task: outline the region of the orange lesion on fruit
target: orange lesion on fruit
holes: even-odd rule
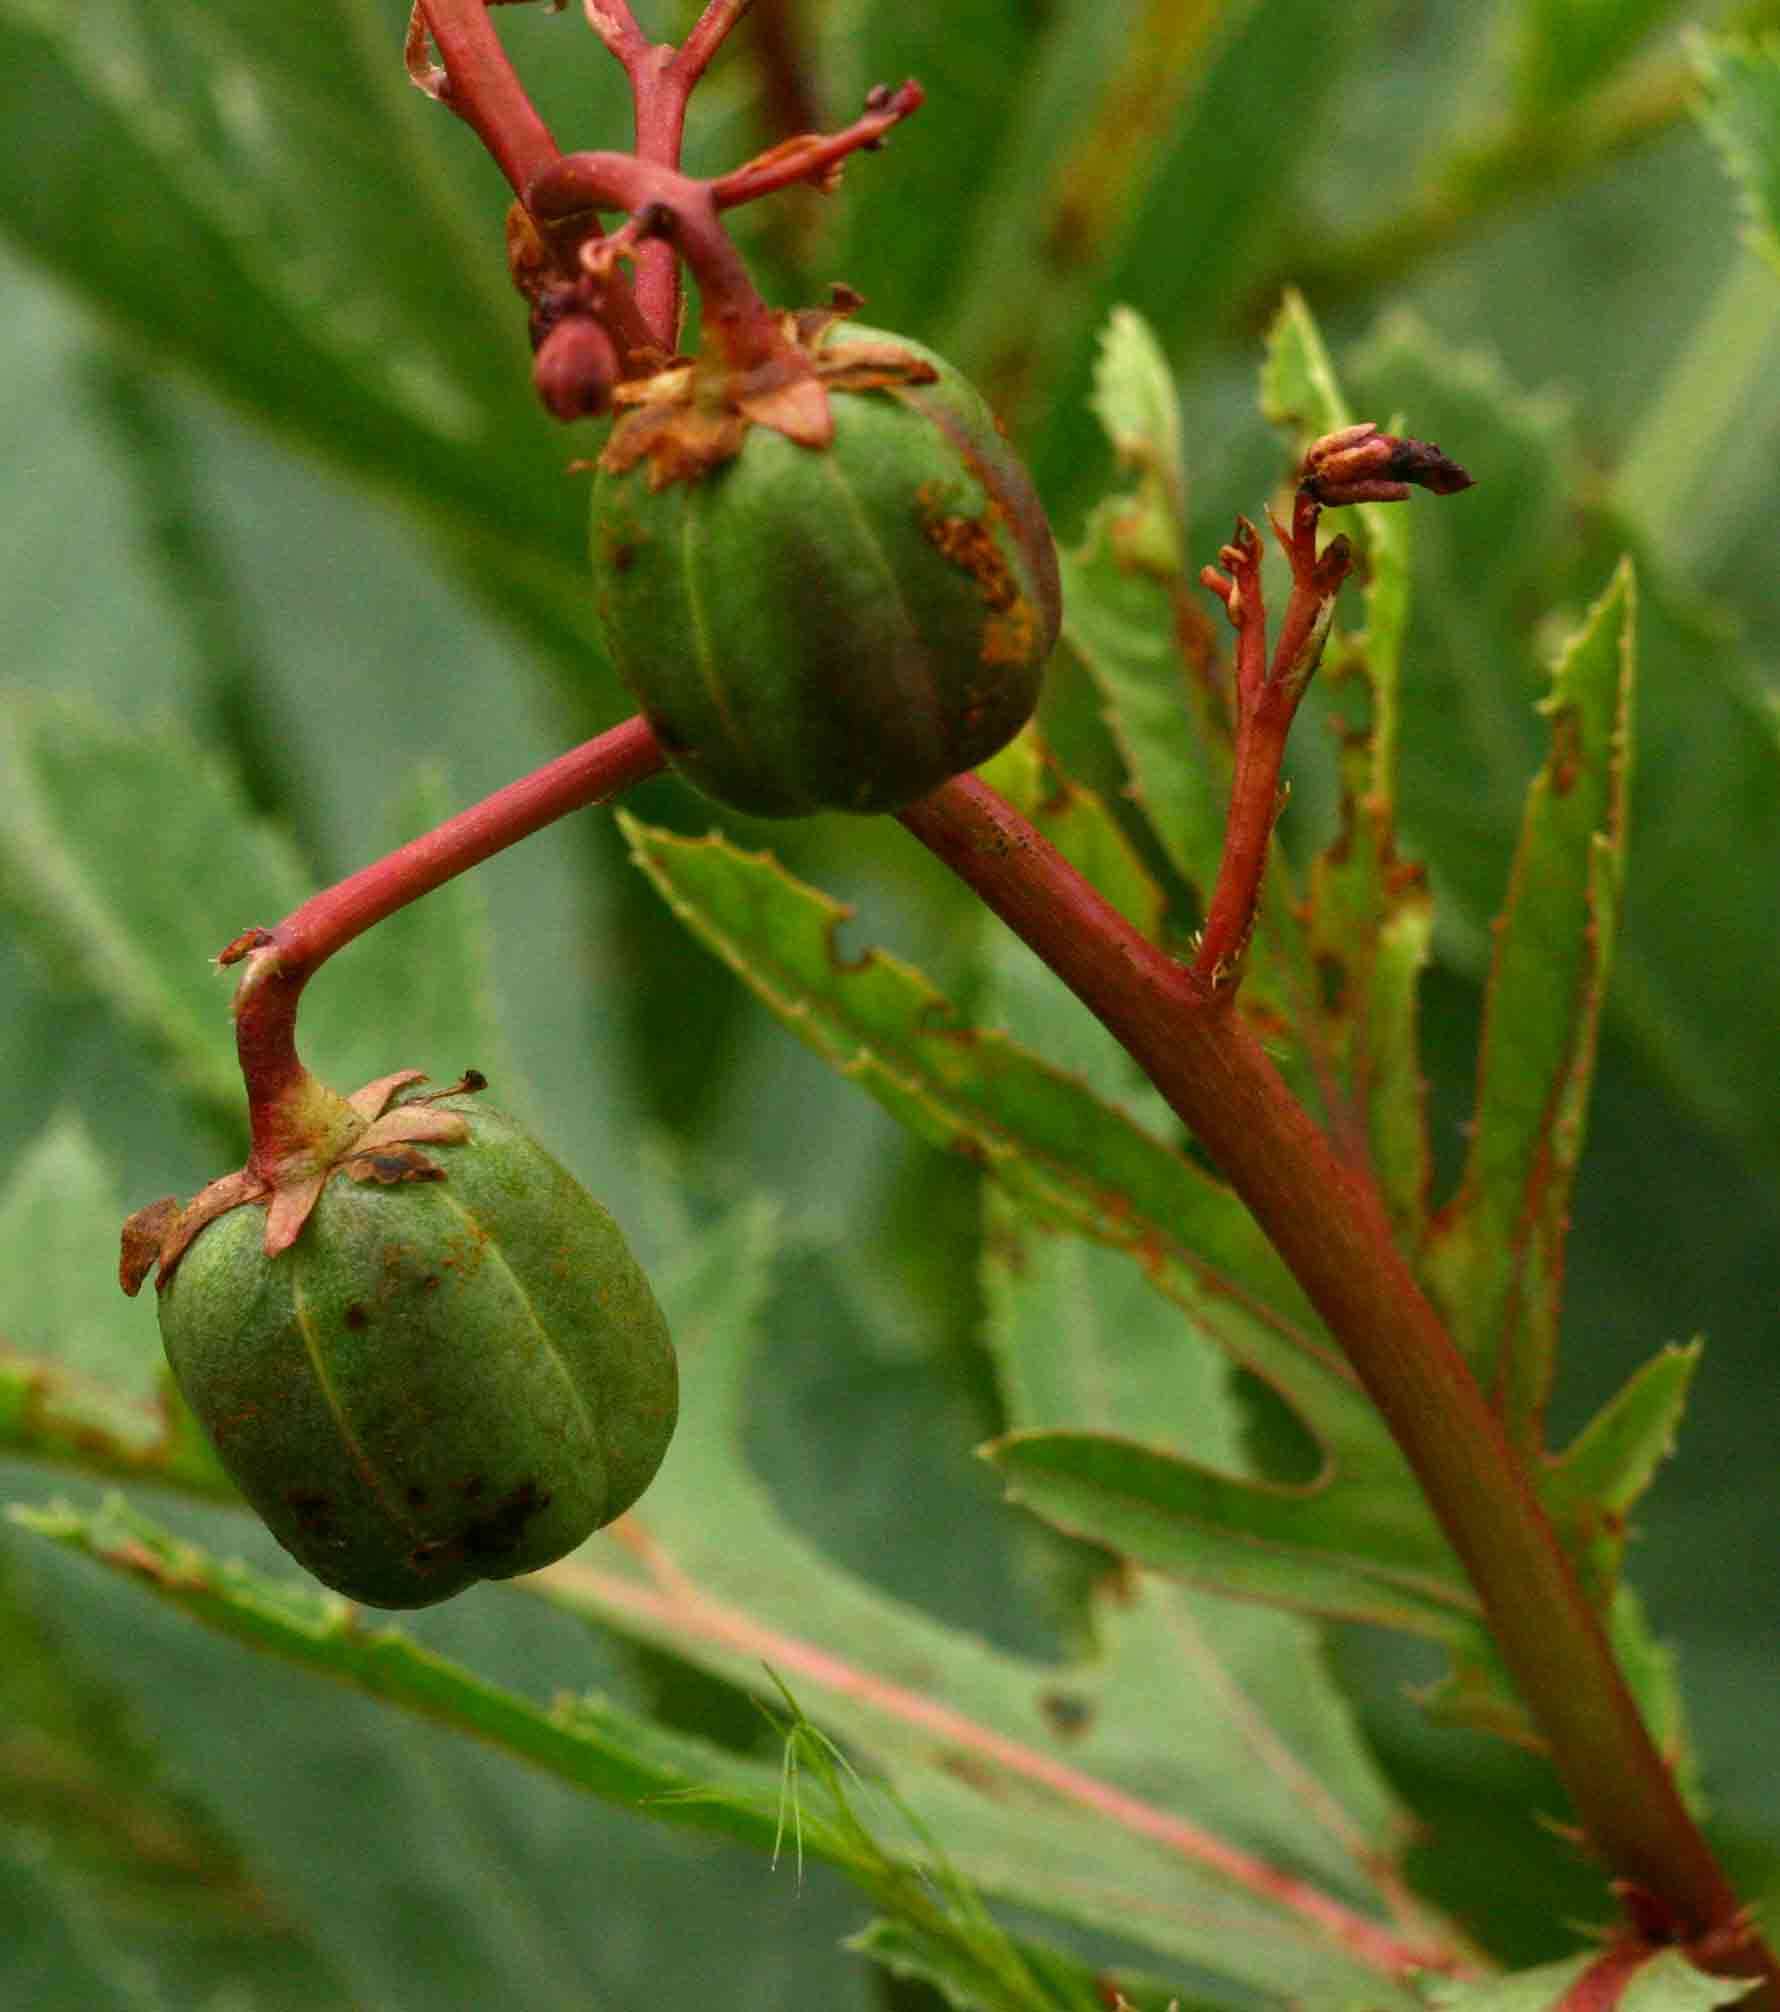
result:
[[[1029,664],[1038,653],[1039,624],[1036,612],[1021,588],[998,531],[1001,513],[994,503],[978,518],[944,510],[943,485],[927,482],[916,492],[923,534],[942,556],[969,574],[989,612],[979,650],[980,660],[990,667]]]

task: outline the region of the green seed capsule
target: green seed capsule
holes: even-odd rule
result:
[[[611,1217],[518,1125],[469,1096],[434,1100],[469,1123],[468,1141],[427,1147],[445,1177],[380,1184],[335,1173],[292,1248],[269,1260],[263,1253],[264,1209],[243,1205],[207,1224],[159,1294],[160,1329],[176,1380],[232,1478],[284,1546],[321,1581],[356,1600],[391,1609],[435,1603],[480,1578],[506,1578],[553,1562],[635,1501],[659,1467],[676,1422],[678,1376],[666,1325],[648,1284]]]
[[[604,455],[592,492],[592,553],[597,609],[611,653],[677,770],[716,801],[761,816],[894,811],[998,751],[1031,716],[1061,617],[1055,546],[1031,481],[975,389],[930,350],[872,330],[831,322],[810,350],[819,373],[835,372],[828,395],[835,430],[831,446],[812,448],[756,423],[729,458],[680,470]],[[860,389],[844,384],[848,352],[866,356],[875,347],[913,366]],[[687,425],[693,439],[709,416],[694,396]]]

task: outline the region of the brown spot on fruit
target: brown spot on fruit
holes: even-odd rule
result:
[[[462,1540],[465,1552],[472,1557],[501,1557],[518,1548],[528,1522],[549,1507],[552,1497],[529,1480],[512,1489],[488,1516],[466,1525]]]
[[[330,1535],[333,1525],[333,1505],[330,1497],[319,1491],[299,1489],[288,1491],[285,1498],[299,1525],[308,1536],[324,1540]]]

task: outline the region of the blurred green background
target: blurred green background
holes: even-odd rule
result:
[[[1405,703],[1405,849],[1431,861],[1442,920],[1424,1006],[1438,1152],[1456,1170],[1474,1063],[1480,974],[1538,736],[1541,649],[1630,546],[1642,566],[1647,621],[1627,933],[1575,1215],[1557,1438],[1663,1343],[1704,1332],[1710,1344],[1679,1452],[1648,1505],[1633,1574],[1680,1657],[1710,1790],[1734,1850],[1780,1835],[1774,1346],[1780,1339],[1780,681],[1780,272],[1744,243],[1747,208],[1694,112],[1715,26],[1765,27],[1780,10],[1422,0],[1106,6],[1103,0],[812,0],[784,8],[808,110],[839,123],[875,80],[919,76],[929,104],[828,201],[800,191],[739,220],[771,293],[811,300],[834,278],[979,378],[1031,455],[1065,541],[1111,472],[1084,404],[1096,330],[1118,300],[1150,316],[1180,368],[1196,547],[1205,557],[1280,476],[1280,446],[1253,412],[1259,331],[1286,282],[1303,285],[1362,411],[1438,439],[1480,478],[1476,506],[1429,513]],[[522,315],[500,268],[504,189],[467,130],[409,88],[400,68],[401,0],[270,10],[259,0],[0,0],[5,684],[91,705],[126,732],[176,729],[211,743],[325,879],[375,854],[417,764],[466,802],[624,713],[581,595],[579,447],[530,403]],[[0,2002],[33,2007],[873,2006],[892,1989],[836,1945],[863,1916],[840,1884],[653,1829],[235,1649],[0,1525]],[[666,1151],[701,1196],[775,1195],[801,1255],[780,1274],[750,1451],[786,1512],[864,1577],[1007,1646],[1050,1653],[1040,1545],[968,1455],[998,1417],[976,1330],[974,1189],[788,1040],[668,918],[595,811],[480,871],[515,1099],[622,1221],[640,1157]],[[104,1151],[125,1204],[200,1185],[240,1150],[22,916],[0,942],[0,1167],[70,1113]],[[1355,1637],[1339,1653],[1390,1769],[1436,1825],[1426,1877],[1494,1891],[1503,1954],[1553,1953],[1513,1895],[1556,1877],[1520,1808],[1551,1793],[1533,1765],[1421,1727],[1397,1687],[1424,1672]],[[885,941],[967,997],[981,931],[967,905],[897,828],[829,820],[770,830],[723,822],[862,910],[849,942]],[[414,1629],[521,1689],[551,1670],[748,1742],[746,1707],[486,1587]],[[627,126],[613,69],[575,15],[512,7],[500,30],[565,144],[619,144]],[[779,136],[786,81],[745,28],[695,104],[688,162],[715,170]],[[64,1284],[18,1264],[0,1292],[0,1341],[52,1353]],[[1066,672],[1052,731],[1083,774],[1109,779],[1111,752]],[[1312,840],[1330,802],[1321,737],[1303,729],[1296,837]],[[269,1564],[277,1555],[238,1519],[167,1502],[167,1519]],[[674,781],[638,793],[639,815],[694,832],[713,816]],[[80,1492],[67,1475],[0,1462],[5,1498]],[[267,914],[205,915],[210,943]],[[656,5],[647,25],[678,33],[691,10]],[[479,1057],[390,1055],[447,1073]]]

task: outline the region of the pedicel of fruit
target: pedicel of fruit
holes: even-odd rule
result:
[[[511,1577],[552,1563],[635,1502],[662,1462],[677,1419],[677,1374],[667,1323],[612,1217],[518,1124],[481,1101],[474,1072],[441,1093],[420,1094],[412,1071],[382,1079],[343,1101],[313,1085],[320,1146],[310,1162],[269,1181],[249,1167],[212,1185],[183,1210],[160,1202],[125,1225],[123,1283],[133,1291],[158,1263],[158,1322],[174,1377],[226,1470],[283,1546],[323,1583],[363,1604],[404,1609],[444,1600],[478,1579]]]

